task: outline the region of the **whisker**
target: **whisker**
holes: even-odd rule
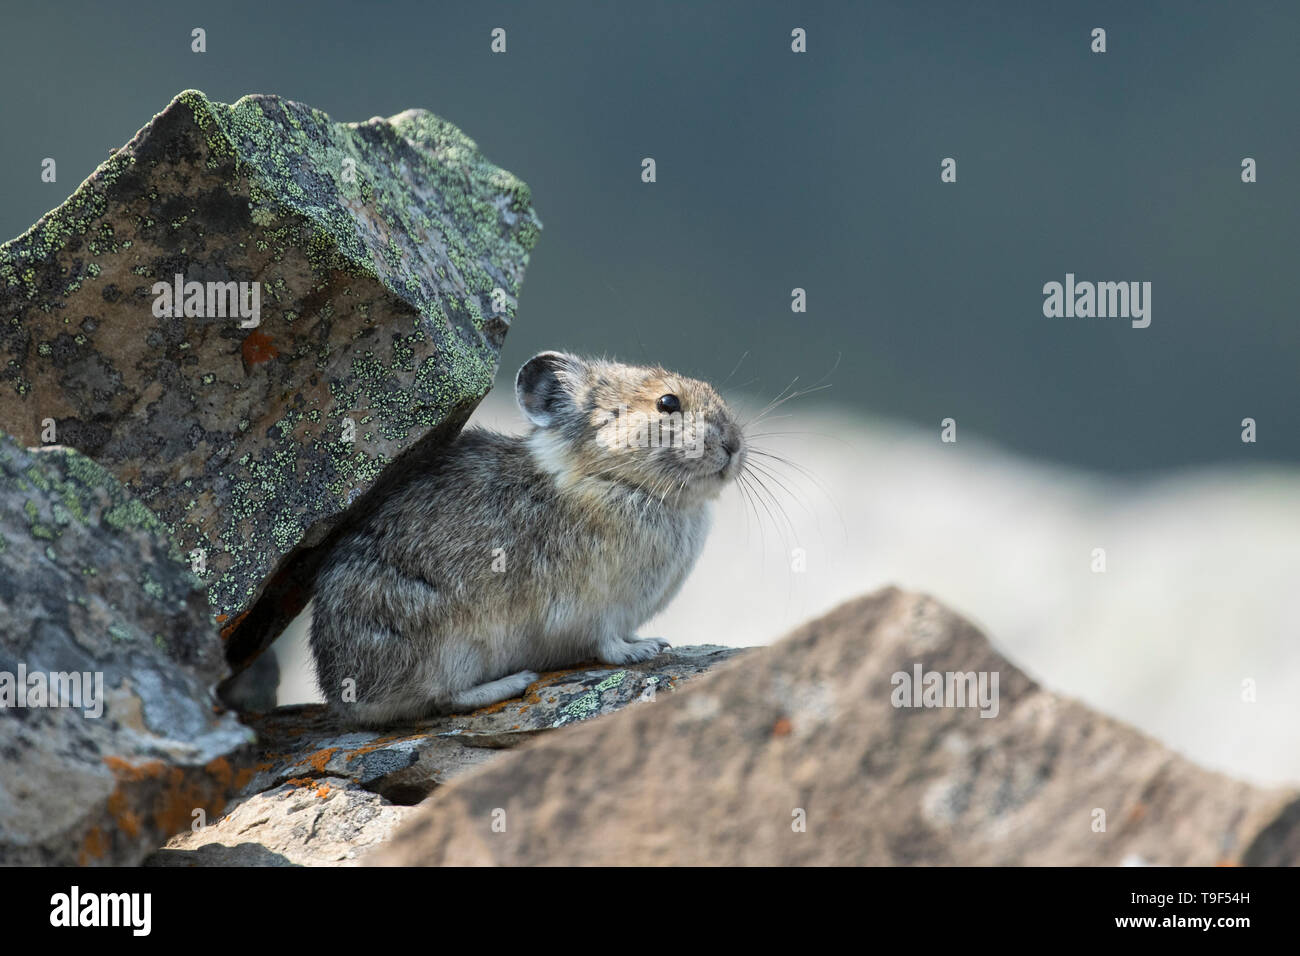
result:
[[[766,554],[766,545],[762,519],[758,511],[757,498],[752,485],[750,476],[743,470],[737,475],[738,479],[747,490],[747,498],[754,513],[756,526],[758,527],[760,536],[760,548],[762,553]]]
[[[742,428],[757,424],[763,420],[765,416],[791,399],[804,396],[830,387],[831,383],[825,381],[836,371],[842,358],[842,351],[836,355],[835,363],[831,367],[814,386],[804,390],[785,395],[786,391],[792,388],[798,382],[798,375],[779,393],[777,398],[771,402],[753,418],[743,423]]]
[[[777,512],[781,514],[792,539],[796,537],[793,526],[787,514],[764,481],[762,476],[756,472],[748,471],[749,476],[753,481],[758,493],[757,498],[773,522],[775,528],[780,531],[781,527],[769,503],[776,508]]]
[[[751,446],[748,450],[750,454],[793,469],[813,484],[831,506],[834,511],[842,529],[848,528],[843,515],[834,497],[821,479],[812,471],[806,467],[784,456],[765,449],[756,448]]]
[[[745,423],[744,428],[761,423],[770,412],[774,411],[782,405],[791,400],[803,397],[830,388],[832,384],[828,383],[792,393],[772,404],[755,418]]]
[[[748,462],[747,464],[753,467],[775,483],[811,517],[815,518],[815,514],[783,480],[779,475],[769,468],[756,462]]]
[[[726,384],[740,367],[744,360],[749,354],[749,350],[746,350],[742,355],[727,377],[721,384],[722,386]]]

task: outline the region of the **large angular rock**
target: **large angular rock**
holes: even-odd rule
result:
[[[1146,864],[1298,863],[1296,792],[1267,791],[1206,771],[1124,724],[1041,688],[997,653],[974,627],[929,598],[889,589],[844,605],[765,650],[753,652],[688,685],[681,693],[540,740],[436,792],[370,861],[383,864],[873,864]],[[969,673],[999,676],[996,707],[895,707],[898,674],[915,675],[918,664],[924,672]]]
[[[98,460],[159,516],[186,554],[202,550],[213,614],[223,626],[229,658],[239,666],[253,658],[305,603],[316,547],[351,503],[369,490],[385,466],[421,440],[437,442],[454,434],[489,387],[539,225],[524,182],[484,160],[471,140],[449,123],[419,109],[361,123],[334,123],[320,111],[272,96],[250,96],[226,106],[189,90],[176,98],[65,201],[0,251],[0,424],[29,446],[54,438]],[[182,288],[184,317],[172,317],[161,298],[177,277],[204,285],[198,299]],[[211,283],[248,283],[245,297],[229,300]],[[253,288],[257,289],[261,323],[252,326]]]
[[[236,770],[253,735],[231,716],[217,714],[212,688],[227,669],[200,583],[191,576],[158,519],[103,469],[74,451],[55,447],[30,453],[0,434],[0,764],[0,864],[134,864],[169,836],[190,826],[196,810],[216,817],[250,774]]]

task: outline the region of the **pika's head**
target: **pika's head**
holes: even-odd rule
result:
[[[535,429],[529,443],[540,464],[563,486],[601,482],[634,486],[664,500],[676,502],[712,498],[744,469],[746,448],[743,432],[725,402],[709,384],[656,367],[640,367],[604,360],[584,359],[567,353],[543,352],[530,359],[519,371],[516,382],[517,403]]]

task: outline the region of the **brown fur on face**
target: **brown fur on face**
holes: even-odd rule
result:
[[[673,373],[661,367],[641,367],[603,360],[585,360],[562,353],[541,353],[520,371],[520,381],[530,394],[519,394],[520,405],[545,435],[535,444],[553,449],[552,460],[566,482],[575,483],[582,479],[620,482],[679,499],[714,497],[744,466],[745,450],[743,434],[727,404],[708,383]],[[680,410],[666,415],[657,405],[662,397],[675,396]],[[530,395],[538,397],[530,412]]]

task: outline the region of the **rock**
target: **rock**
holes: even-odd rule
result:
[[[513,747],[536,735],[619,710],[640,699],[653,699],[743,651],[741,649],[705,645],[672,649],[650,661],[624,667],[592,665],[543,674],[522,700],[509,700],[463,715],[453,715],[381,730],[357,730],[340,725],[323,705],[294,706],[244,718],[257,735],[259,757],[254,758],[252,775],[243,790],[245,796],[270,789],[288,780],[327,776],[346,779],[404,805],[417,802],[451,778],[490,759],[495,750]]]
[[[158,518],[97,465],[76,452],[54,446],[30,453],[0,434],[0,740],[0,865],[134,864],[174,832],[189,826],[194,809],[217,815],[245,780],[233,768],[252,735],[231,716],[216,713],[212,686],[227,670],[200,583],[190,574]],[[34,696],[41,683],[62,693]]]
[[[227,656],[239,668],[256,656],[305,603],[318,547],[350,503],[363,499],[384,467],[421,442],[441,442],[455,433],[492,383],[501,344],[515,307],[528,255],[540,227],[524,182],[484,160],[472,141],[450,124],[420,109],[362,123],[333,123],[320,111],[272,96],[249,96],[227,106],[189,90],[174,100],[58,207],[0,250],[0,424],[30,446],[56,440],[94,457],[157,514],[185,553],[203,561],[212,611],[228,639]],[[185,318],[166,311],[178,275],[204,293],[183,292]]]
[[[393,805],[380,796],[338,777],[293,781],[246,800],[215,824],[177,836],[145,860],[145,866],[262,866],[355,865],[367,850],[387,839],[393,831],[415,808]]]
[[[1296,794],[1260,789],[1199,768],[1138,731],[1038,686],[995,651],[973,626],[927,597],[889,589],[844,605],[766,649],[749,654],[674,695],[544,738],[435,793],[369,862],[380,864],[971,865],[1115,865],[1126,861],[1175,866],[1257,861],[1296,864]],[[996,717],[972,707],[893,707],[896,674],[913,675],[918,664],[924,671],[984,673],[990,692],[998,674]]]
[[[148,862],[152,865],[239,865],[330,864],[355,858],[352,852],[386,839],[393,825],[434,789],[476,767],[499,758],[505,749],[549,730],[581,722],[672,693],[681,685],[721,662],[742,653],[742,649],[702,646],[675,648],[653,660],[622,668],[594,665],[543,674],[522,700],[507,701],[464,715],[455,715],[380,731],[358,731],[340,727],[322,706],[285,707],[264,715],[244,717],[258,733],[258,749],[246,772],[239,806],[198,832],[180,834]],[[312,812],[294,816],[303,807]]]

